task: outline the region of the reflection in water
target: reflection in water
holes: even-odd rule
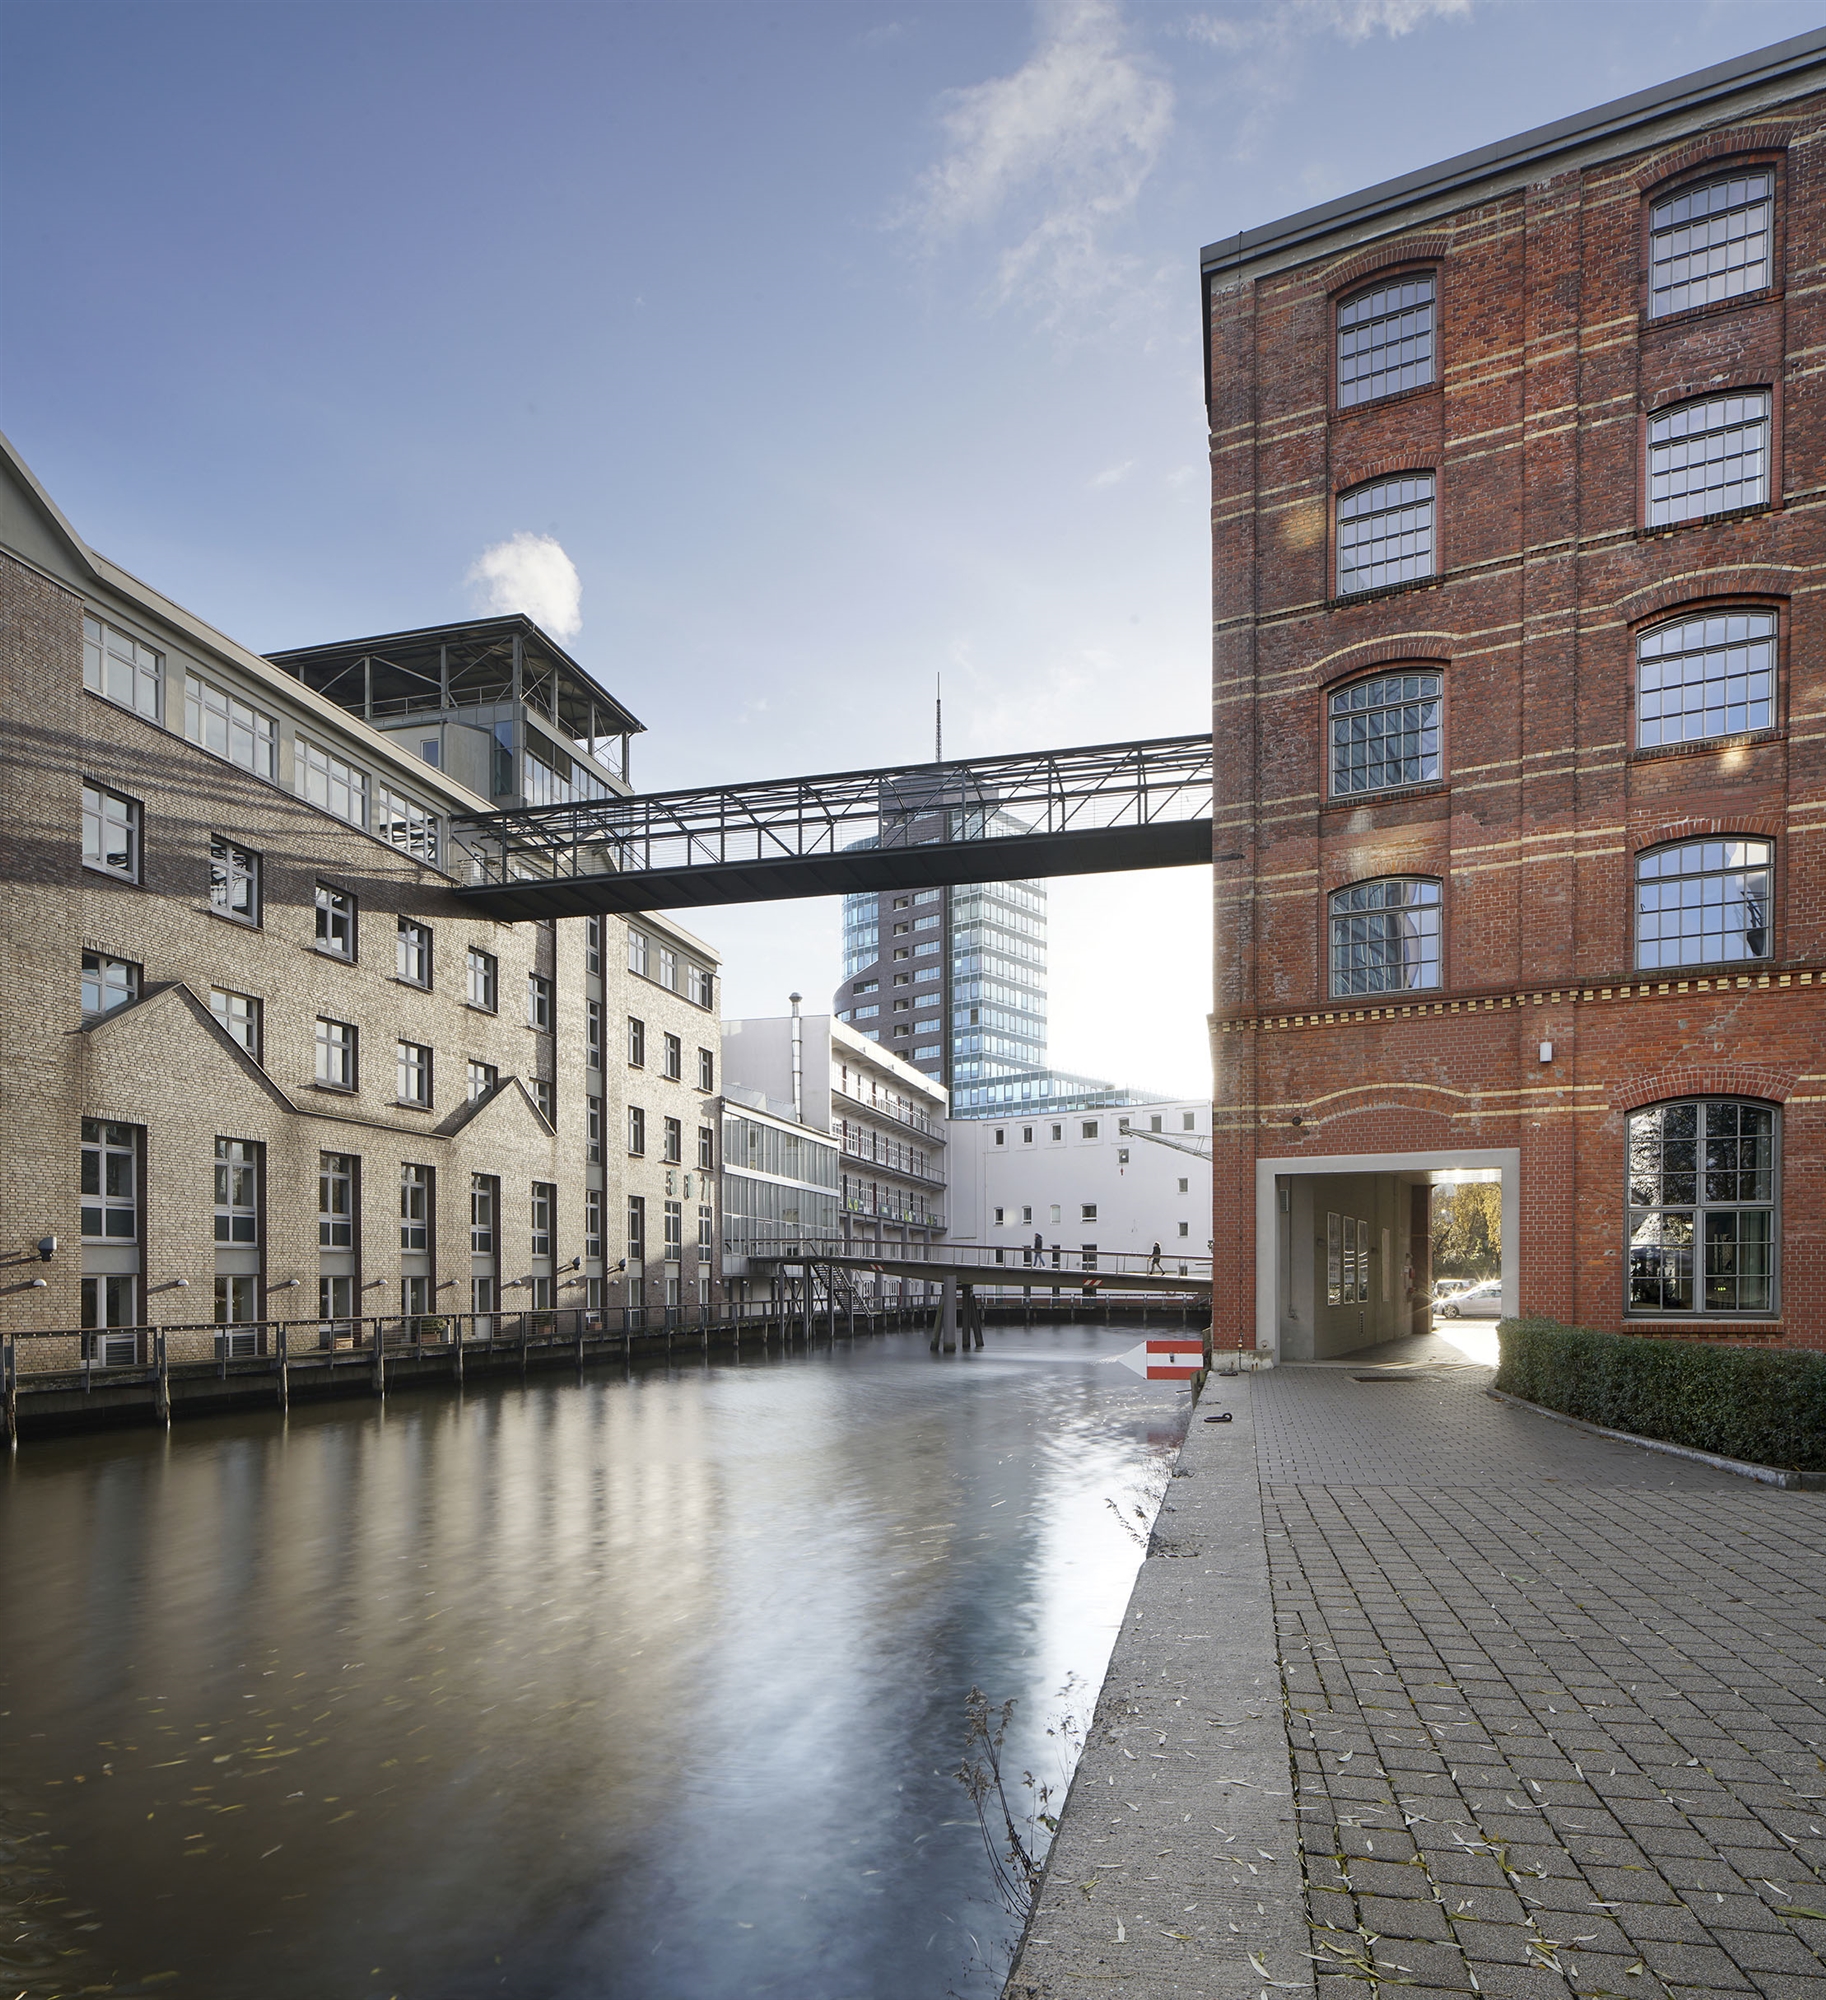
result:
[[[812,2000],[993,1993],[1006,1925],[955,1770],[967,1688],[1018,1696],[1027,1733],[1010,1761],[1040,1769],[1048,1698],[1072,1676],[1096,1688],[1141,1549],[1122,1517],[1152,1512],[1185,1417],[1186,1390],[1098,1364],[1135,1341],[1133,1330],[994,1329],[987,1352],[935,1360],[914,1336],[804,1358],[331,1407],[24,1447],[0,1493],[0,1599],[7,1625],[0,1699],[0,1903],[6,1995],[173,1994],[212,2000],[704,1999],[777,1994]]]

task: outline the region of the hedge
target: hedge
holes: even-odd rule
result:
[[[1826,1354],[1776,1351],[1608,1333],[1530,1315],[1499,1322],[1500,1363],[1495,1385],[1499,1390],[1592,1424],[1756,1464],[1803,1471],[1826,1471]]]

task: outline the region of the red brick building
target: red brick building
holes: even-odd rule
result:
[[[1205,252],[1214,533],[1217,918],[1216,1333],[1293,1360],[1336,1353],[1426,1324],[1428,1188],[1465,1176],[1502,1183],[1505,1307],[1642,1333],[1826,1348],[1826,433],[1819,386],[1826,359],[1826,34],[1816,33],[1211,245]]]

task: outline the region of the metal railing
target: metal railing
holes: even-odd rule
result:
[[[1007,1272],[1006,1284],[1017,1287],[1080,1281],[1089,1273],[1105,1281],[1125,1277],[1188,1278],[1202,1287],[1210,1284],[1212,1259],[1167,1252],[1120,1252],[1060,1242],[1042,1245],[985,1245],[947,1240],[926,1244],[852,1243],[840,1248],[816,1248],[788,1238],[754,1242],[744,1253],[751,1259],[818,1262],[836,1256],[854,1261],[919,1262],[941,1278],[947,1268],[993,1269]]]
[[[841,861],[861,888],[875,877],[967,882],[1023,873],[1021,847],[1051,841],[1045,873],[1152,864],[1130,855],[1131,842],[1091,839],[1210,823],[1214,748],[1208,734],[617,797],[453,818],[452,833],[467,853],[469,891],[594,881],[604,908],[658,907],[642,898],[638,877],[720,870],[731,879],[680,893],[676,879],[667,886],[671,904],[755,899],[758,876],[784,862]],[[1163,858],[1208,859],[1208,847],[1193,838],[1157,843]],[[954,866],[946,851],[970,848],[971,858]],[[825,893],[829,890],[775,887],[770,893]]]

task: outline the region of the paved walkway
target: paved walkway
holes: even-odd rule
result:
[[[1263,1553],[1272,1583],[1274,1634],[1309,1935],[1302,1970],[1270,1948],[1271,1988],[1229,1930],[1188,1936],[1145,1966],[1108,1942],[1025,1953],[1011,1994],[1255,1997],[1316,1981],[1319,2000],[1482,1993],[1503,2000],[1756,1994],[1775,2000],[1826,1999],[1826,1495],[1784,1492],[1572,1431],[1486,1398],[1489,1374],[1428,1340],[1354,1361],[1212,1384],[1220,1403],[1251,1406]],[[1107,1786],[1112,1748],[1158,1666],[1143,1669],[1131,1617],[1079,1781]],[[1088,1858],[1077,1784],[1039,1914],[1053,1920],[1076,1896],[1087,1913],[1107,1892],[1073,1887]],[[1180,1785],[1172,1813],[1126,1827],[1125,1853],[1167,1848],[1167,1818],[1234,1824],[1213,1788]],[[1235,1704],[1235,1658],[1201,1664],[1191,1650],[1170,1674],[1184,1709]],[[1220,1630],[1251,1541],[1247,1506],[1227,1564],[1197,1567],[1204,1629]],[[1231,1432],[1195,1421],[1185,1460],[1194,1490]],[[1182,1564],[1146,1563],[1135,1601],[1144,1627],[1162,1576]],[[1256,1630],[1245,1601],[1231,1653]],[[1265,1894],[1262,1938],[1283,1946]],[[1270,1895],[1303,1893],[1276,1869]]]

